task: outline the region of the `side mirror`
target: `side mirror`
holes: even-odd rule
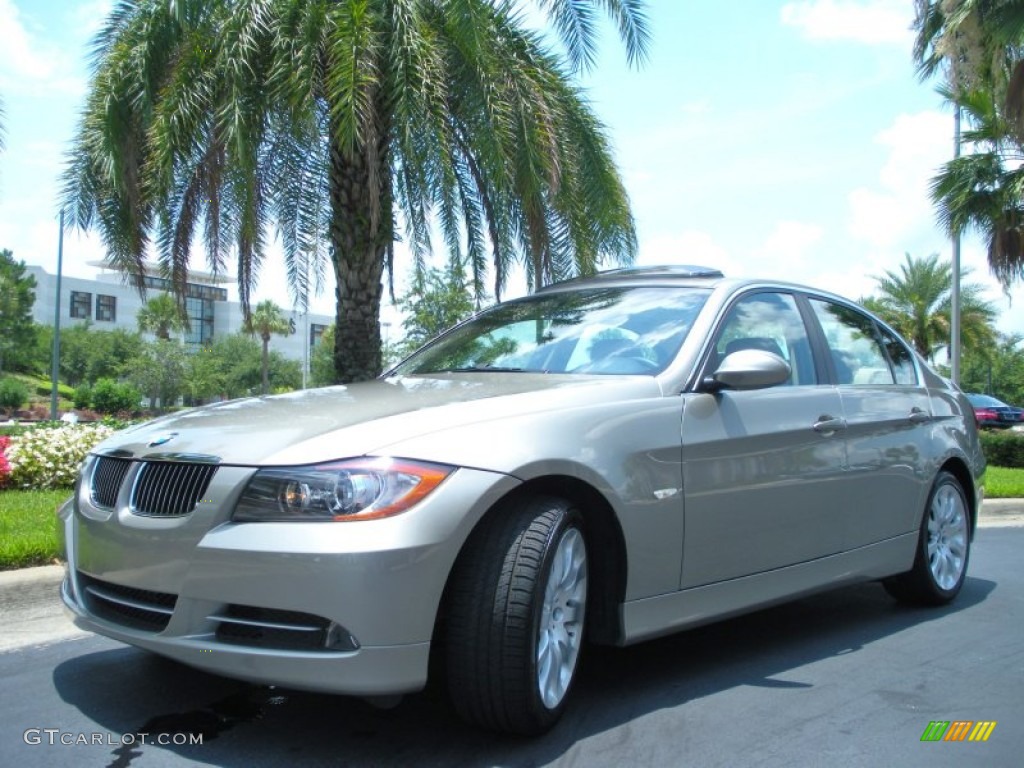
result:
[[[762,389],[785,383],[791,377],[791,366],[776,354],[760,350],[741,350],[727,355],[714,373],[702,380],[702,388],[706,391],[718,391],[723,389],[744,390]]]

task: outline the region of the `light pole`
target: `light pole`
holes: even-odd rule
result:
[[[960,300],[960,234],[954,232],[952,246],[951,336],[950,344],[951,354],[951,379],[954,385],[959,386],[961,361],[960,336],[961,313]],[[961,113],[960,106],[956,103],[954,114],[954,160],[958,159],[960,155],[961,125]]]
[[[58,417],[58,383],[60,348],[60,317],[61,295],[62,261],[64,222],[64,212],[62,207],[59,216],[58,258],[56,288],[54,330],[54,335],[52,347],[51,376],[51,401],[50,416],[51,420],[56,421]]]

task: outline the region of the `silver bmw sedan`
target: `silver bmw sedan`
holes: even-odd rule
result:
[[[497,305],[454,328],[375,381],[217,404],[176,414],[116,434],[91,452],[73,497],[59,512],[68,562],[62,598],[78,626],[208,671],[253,682],[374,698],[418,691],[436,674],[459,714],[484,728],[530,734],[552,727],[567,706],[584,644],[627,645],[850,582],[879,579],[897,600],[936,605],[953,600],[963,584],[981,496],[984,465],[972,406],[885,324],[841,297],[787,283],[731,279],[700,266],[622,269],[550,286],[526,298]]]

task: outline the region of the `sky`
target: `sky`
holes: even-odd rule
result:
[[[652,37],[647,63],[629,67],[624,48],[607,28],[595,67],[581,78],[593,108],[606,127],[637,219],[640,264],[698,264],[718,267],[728,275],[762,277],[806,283],[854,299],[870,295],[885,271],[898,271],[905,255],[951,257],[952,245],[938,226],[928,194],[929,180],[953,152],[953,111],[936,92],[937,82],[919,82],[911,59],[913,0],[733,0],[729,3],[694,0],[649,0],[648,9]],[[88,44],[110,7],[110,0],[0,0],[0,93],[6,110],[7,148],[0,156],[0,248],[11,248],[16,259],[56,272],[60,176],[88,85]],[[1003,332],[1024,333],[1024,291],[1017,286],[1007,296],[989,274],[982,241],[972,234],[963,240],[961,263],[972,271],[967,280],[986,284]],[[69,231],[64,238],[64,274],[93,278],[104,253],[98,234]],[[292,309],[277,245],[273,244],[254,295]],[[333,283],[312,300],[314,311],[334,315]],[[521,277],[505,297],[526,292]],[[205,268],[203,254],[197,249],[194,268]],[[394,311],[385,307],[384,320],[397,320]],[[437,260],[443,262],[443,243],[437,243]]]

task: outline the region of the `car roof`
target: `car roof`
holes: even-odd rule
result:
[[[686,283],[697,282],[704,284],[713,284],[724,278],[724,273],[716,268],[696,265],[658,265],[654,266],[636,266],[602,271],[592,275],[578,277],[550,284],[539,289],[536,293],[593,286],[619,285],[661,283],[666,280],[670,285],[685,279]]]
[[[718,268],[696,265],[643,265],[602,271],[592,275],[576,277],[544,286],[531,295],[578,290],[584,288],[596,288],[642,286],[689,286],[705,288],[721,288],[731,292],[750,287],[763,287],[767,289],[804,292],[857,306],[856,302],[828,291],[801,284],[771,279],[745,277],[741,278],[728,278]]]

